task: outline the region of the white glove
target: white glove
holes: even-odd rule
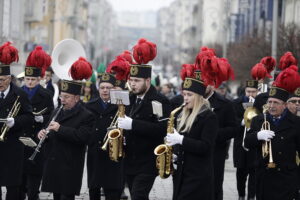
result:
[[[8,127],[11,128],[14,126],[15,122],[14,118],[7,118],[7,121],[5,122]]]
[[[177,160],[177,155],[175,154],[173,154],[173,167],[176,171],[177,169],[177,163],[175,163]]]
[[[245,123],[244,118],[241,122],[241,126],[245,126]]]
[[[182,144],[183,138],[184,136],[179,134],[176,129],[174,129],[174,133],[167,133],[166,139],[167,145],[173,146],[174,145],[178,144]]]
[[[131,130],[132,128],[132,118],[131,118],[127,116],[125,116],[125,118],[118,117],[118,128],[121,128],[127,130]]]
[[[257,135],[257,139],[259,140],[270,141],[270,139],[272,139],[275,135],[276,134],[272,131],[266,130],[262,130],[258,132]]]
[[[42,115],[39,115],[34,117],[35,121],[39,123],[43,123],[44,119]]]

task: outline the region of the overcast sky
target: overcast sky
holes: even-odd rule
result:
[[[157,10],[162,7],[168,6],[173,0],[108,0],[108,2],[110,2],[116,11],[132,11],[151,10]]]

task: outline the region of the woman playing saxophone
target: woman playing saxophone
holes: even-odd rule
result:
[[[183,86],[183,94],[185,106],[177,118],[177,129],[174,129],[173,133],[168,133],[166,137],[167,145],[178,145],[178,152],[177,169],[174,173],[174,188],[173,199],[179,200],[180,199],[212,199],[213,193],[213,150],[217,133],[217,119],[215,115],[211,110],[208,101],[203,97],[206,87],[202,81],[192,78],[187,77],[184,81]]]

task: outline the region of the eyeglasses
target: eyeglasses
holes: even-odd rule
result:
[[[59,98],[62,99],[68,99],[72,97],[73,96],[67,95],[60,95]]]
[[[0,82],[4,82],[9,78],[4,78],[6,79],[0,79]]]
[[[295,104],[297,103],[300,104],[300,100],[290,100],[287,102]]]
[[[272,104],[276,106],[284,104],[276,101],[267,101],[267,104]]]

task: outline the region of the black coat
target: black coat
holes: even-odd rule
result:
[[[122,166],[123,161],[115,162],[110,160],[108,150],[104,152],[101,148],[103,144],[103,140],[107,132],[107,128],[109,127],[117,112],[118,108],[116,105],[108,104],[108,108],[104,109],[100,102],[102,99],[98,98],[87,103],[85,107],[93,113],[96,120],[95,126],[93,130],[90,142],[88,146],[87,162],[88,184],[88,188],[99,188],[101,187],[111,189],[121,189],[123,186],[123,170]]]
[[[132,130],[128,131],[124,131],[126,144],[125,149],[125,173],[132,175],[142,173],[157,175],[158,172],[156,168],[156,157],[154,154],[154,148],[164,142],[163,138],[166,136],[167,128],[167,119],[169,116],[171,108],[168,99],[164,96],[157,92],[155,88],[151,86],[141,103],[137,106],[133,107],[134,106],[127,107],[127,114],[133,119],[132,126]],[[152,107],[152,101],[157,101],[161,103],[163,111],[163,116],[159,121],[156,115],[153,114]],[[131,106],[136,102],[136,95],[132,95],[130,99]]]
[[[42,124],[35,121],[34,122],[31,127],[28,128],[24,130],[24,136],[29,137],[35,141],[38,145],[39,140],[37,137],[38,132],[45,127],[48,123],[50,115],[54,108],[53,102],[52,100],[53,96],[51,92],[44,88],[40,86],[31,100],[29,100],[32,106],[33,112],[38,112],[46,108],[48,109],[42,115],[44,119]],[[38,174],[42,175],[43,165],[43,153],[41,152],[36,155],[34,162],[28,160],[28,159],[32,154],[34,152],[34,148],[26,146],[24,148],[24,172],[30,174]]]
[[[183,133],[184,137],[182,144],[179,147],[178,163],[178,167],[174,175],[174,191],[173,200],[199,199],[208,200],[213,200],[214,193],[213,192],[213,153],[215,142],[217,135],[218,124],[216,116],[212,111],[206,108],[203,112],[199,113],[193,124],[193,125],[189,133]]]
[[[81,187],[83,174],[86,146],[90,138],[90,134],[94,125],[94,116],[79,102],[73,109],[66,111],[62,111],[58,116],[56,121],[60,124],[59,132],[50,132],[44,147],[45,153],[45,158],[42,185],[42,191],[63,194],[74,194],[79,195]],[[56,109],[54,113],[58,110]]]
[[[0,157],[1,161],[0,168],[0,186],[13,186],[20,185],[22,176],[23,168],[24,146],[19,140],[19,137],[23,135],[23,132],[26,127],[30,126],[33,122],[32,108],[27,97],[26,93],[20,88],[19,88],[13,84],[10,84],[10,90],[8,94],[4,100],[0,100],[0,118],[6,118],[14,103],[17,97],[20,96],[19,101],[21,104],[21,108],[15,118],[15,123],[13,127],[6,133],[7,138],[4,142],[0,142]],[[2,127],[4,123],[0,123],[0,127]]]
[[[242,122],[245,110],[243,106],[243,99],[244,95],[234,100],[234,104],[236,113],[236,118],[238,126],[237,133],[234,139],[233,151],[233,155],[234,167],[239,168],[253,168],[256,157],[256,153],[255,149],[249,149],[249,151],[247,151],[242,147],[244,132],[245,126],[241,126],[241,122]]]
[[[279,200],[287,199],[286,200],[292,199],[297,190],[298,172],[296,161],[296,151],[300,152],[300,136],[299,132],[300,128],[300,119],[288,111],[278,126],[275,126],[273,122],[267,118],[271,126],[271,130],[275,132],[275,137],[271,140],[272,146],[272,153],[274,162],[276,165],[276,169],[268,169],[266,167],[270,157],[262,158],[262,141],[257,140],[257,134],[261,129],[264,118],[262,114],[254,118],[252,122],[251,129],[247,135],[245,141],[245,146],[248,148],[252,148],[256,149],[257,155],[257,159],[256,164],[257,168],[256,172],[257,182],[257,190],[258,200],[266,199]]]

